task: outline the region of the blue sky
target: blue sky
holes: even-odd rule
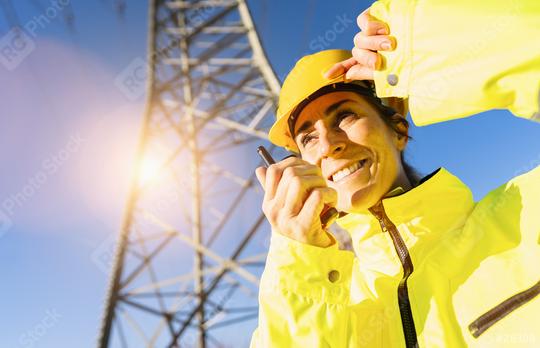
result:
[[[93,347],[97,333],[108,276],[92,259],[92,254],[103,242],[118,232],[127,194],[127,184],[142,119],[143,99],[129,101],[116,86],[113,79],[134,59],[145,56],[146,40],[146,1],[130,1],[123,19],[118,18],[110,1],[74,0],[75,32],[68,31],[61,15],[51,17],[48,23],[37,23],[35,18],[42,10],[21,0],[16,6],[21,24],[33,23],[35,48],[11,71],[0,64],[0,159],[0,205],[6,227],[0,233],[0,309],[0,347]],[[412,127],[413,140],[407,151],[410,162],[425,174],[443,165],[471,187],[477,199],[512,177],[540,165],[540,125],[516,118],[505,111],[491,111],[474,117],[420,128]],[[356,29],[355,18],[370,2],[364,1],[249,1],[257,27],[270,61],[279,77],[283,78],[297,59],[319,47],[350,48]],[[348,23],[343,33],[333,36],[326,33],[338,21]],[[8,24],[0,16],[0,29],[3,36],[9,30]],[[50,1],[41,0],[44,9],[52,6]]]

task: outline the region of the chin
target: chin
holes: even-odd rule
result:
[[[374,162],[369,168],[369,177],[363,181],[359,180],[352,181],[348,184],[340,187],[337,185],[331,185],[338,191],[338,202],[335,208],[341,211],[355,213],[353,212],[361,213],[366,211],[377,203],[386,193],[391,186],[391,180],[388,180],[390,176],[380,174],[391,172],[386,168],[381,168],[380,163]]]
[[[377,203],[380,198],[379,195],[376,195],[376,187],[375,183],[371,183],[363,187],[356,190],[352,193],[349,191],[343,194],[338,193],[338,198],[339,196],[337,207],[338,211],[353,212],[361,212],[365,211]]]

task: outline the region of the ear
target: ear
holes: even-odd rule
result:
[[[400,114],[397,113],[392,116],[392,120],[396,125],[396,126],[400,133],[405,134],[407,135],[407,136],[402,135],[400,134],[396,134],[396,146],[399,151],[403,151],[405,149],[409,139],[408,140],[408,123],[405,121],[405,117]]]

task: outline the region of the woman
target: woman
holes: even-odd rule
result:
[[[381,57],[372,51],[386,39],[391,43],[389,51],[395,46],[385,26],[365,12],[358,21],[364,25],[362,36],[357,36],[353,58],[347,51],[337,50],[324,51],[301,59],[285,80],[280,96],[278,118],[269,135],[271,141],[299,153],[301,158],[291,157],[269,167],[257,169],[257,176],[265,190],[263,210],[272,227],[272,240],[260,286],[259,325],[252,338],[252,347],[390,347],[535,346],[540,342],[540,167],[509,181],[475,204],[467,186],[442,167],[420,180],[402,158],[408,138],[405,107],[394,100],[379,100],[368,83],[349,79],[374,77],[378,89],[377,75]],[[326,203],[343,212],[337,222],[350,233],[357,258],[349,251],[339,250],[335,238],[322,228],[319,216]],[[422,113],[421,106],[434,106],[415,96],[412,117],[420,115],[421,123],[430,123],[428,115]],[[446,118],[465,116],[458,112],[446,114]],[[387,77],[386,82],[394,85],[395,80]],[[332,66],[327,75],[322,74]]]

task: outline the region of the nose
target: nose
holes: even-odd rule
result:
[[[346,144],[342,136],[338,134],[330,129],[321,130],[319,137],[320,151],[320,158],[333,157],[341,153],[345,150]]]

